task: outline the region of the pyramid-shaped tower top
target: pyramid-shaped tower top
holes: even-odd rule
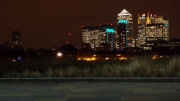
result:
[[[125,15],[133,16],[125,9],[124,9],[117,15],[120,16],[127,16]]]

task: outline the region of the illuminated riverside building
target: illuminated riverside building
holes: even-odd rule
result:
[[[106,42],[104,43],[108,45],[108,50],[112,50],[111,51],[116,49],[116,37],[117,35],[116,26],[112,24],[106,23],[108,24],[100,25],[101,34],[105,37],[102,39],[106,39],[102,41]],[[103,45],[100,47],[105,47]]]
[[[94,49],[96,47],[100,47],[100,44],[106,41],[105,40],[104,38],[103,40],[103,35],[102,35],[100,30],[99,27],[100,26],[83,26],[82,29],[82,36],[83,44],[90,44],[91,49]]]
[[[117,26],[117,42],[116,40],[117,45],[117,49],[123,49],[129,47],[135,47],[135,41],[133,37],[133,23],[132,19],[133,21],[133,17],[126,9],[122,9],[124,10],[118,14],[118,16],[117,21],[118,19]]]
[[[13,47],[12,42],[10,41],[6,41],[8,42],[4,42],[4,51],[8,51],[12,49]]]
[[[116,47],[115,43],[116,41],[116,26],[112,25],[114,24],[108,24],[107,22],[107,24],[96,26],[83,26],[82,29],[82,35],[83,45],[88,44],[90,45],[90,48],[96,50],[96,49],[109,50],[114,50]]]
[[[145,14],[138,14],[138,25],[137,30],[138,30],[137,34],[136,45],[138,47],[143,47],[143,49],[147,50],[151,50],[152,47],[157,45],[157,43],[159,40],[164,41],[169,41],[169,20],[166,18],[162,16],[158,16],[154,15],[148,13],[147,15]]]
[[[13,47],[17,47],[22,46],[22,32],[20,31],[13,31],[12,34],[12,43]]]

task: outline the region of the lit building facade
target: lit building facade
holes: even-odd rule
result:
[[[7,51],[12,50],[13,46],[11,41],[6,41],[8,42],[4,42],[4,51]]]
[[[151,50],[152,47],[157,45],[158,41],[160,40],[165,41],[169,41],[169,20],[166,18],[162,16],[158,16],[154,15],[148,13],[147,15],[145,14],[138,14],[138,24],[137,31],[138,29],[137,33],[136,46],[138,47],[142,47],[147,50]]]
[[[117,49],[123,49],[129,47],[135,47],[135,41],[133,37],[133,23],[132,19],[133,21],[133,17],[126,9],[122,9],[124,10],[118,14],[118,16],[117,21],[118,19],[117,26],[117,38],[116,43]]]
[[[105,50],[103,49],[108,50],[112,50],[116,49],[116,44],[115,46],[116,42],[115,44],[116,40],[116,36],[117,32],[116,30],[116,26],[112,25],[114,24],[108,24],[107,22],[107,24],[96,26],[83,26],[82,29],[82,35],[83,45],[90,45],[91,49],[100,49]]]
[[[100,47],[100,44],[104,42],[105,42],[105,40],[102,34],[101,33],[100,28],[99,30],[99,26],[83,26],[82,29],[82,37],[83,45],[86,44],[90,44],[91,49],[94,49],[96,47]]]
[[[116,26],[112,24],[106,23],[108,24],[100,25],[100,29],[102,36],[103,34],[103,39],[106,39],[104,40],[103,40],[105,44],[109,45],[108,46],[108,50],[112,50],[111,51],[116,49],[116,37],[117,35]]]
[[[12,48],[17,48],[21,46],[22,46],[22,32],[20,31],[13,31],[12,34]]]

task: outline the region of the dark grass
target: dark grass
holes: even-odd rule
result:
[[[13,62],[5,60],[1,60],[0,63],[0,77],[3,78],[10,78],[8,77],[15,78],[19,77],[23,78],[40,77],[44,78],[51,77],[171,77],[180,76],[180,59],[177,55],[172,58],[162,59],[156,59],[154,60],[150,57],[144,56],[140,56],[142,57],[136,57],[132,60],[107,60],[87,61],[79,61],[75,59],[71,58],[67,58],[53,59],[42,59],[23,61]]]

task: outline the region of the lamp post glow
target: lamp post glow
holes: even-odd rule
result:
[[[60,53],[59,51],[57,54],[57,57],[61,57],[62,55],[61,51]]]

